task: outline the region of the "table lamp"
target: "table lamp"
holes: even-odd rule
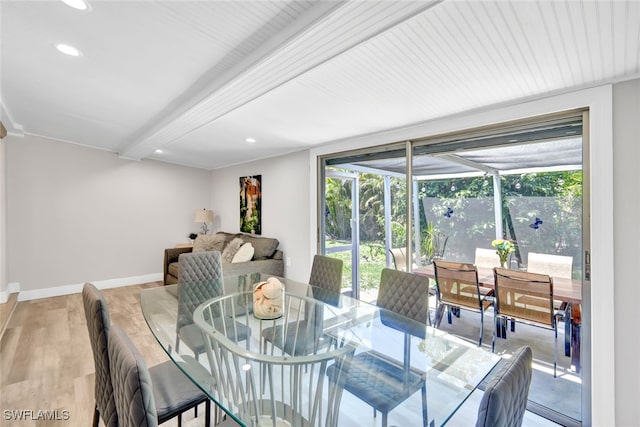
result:
[[[214,214],[212,210],[203,209],[201,210],[195,210],[195,217],[194,222],[202,223],[201,230],[201,234],[207,234],[208,230],[207,223],[213,223]]]

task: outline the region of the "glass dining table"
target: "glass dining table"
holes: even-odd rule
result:
[[[212,281],[171,285],[141,290],[141,308],[149,328],[170,359],[232,419],[242,426],[338,426],[371,425],[377,412],[343,387],[346,380],[352,381],[357,370],[356,380],[378,392],[383,399],[403,396],[388,414],[389,425],[416,426],[444,425],[492,370],[500,360],[498,356],[454,336],[356,299],[284,278],[278,278],[284,286],[281,315],[273,319],[258,319],[253,310],[253,286],[268,279],[266,275],[255,273]],[[365,353],[384,362],[385,370],[381,373],[379,364],[353,366],[354,356]]]

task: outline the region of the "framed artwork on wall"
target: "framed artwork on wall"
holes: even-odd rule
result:
[[[240,177],[240,231],[242,232],[261,235],[261,201],[262,197],[261,182],[261,175]]]

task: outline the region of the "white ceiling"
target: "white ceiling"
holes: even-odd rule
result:
[[[210,169],[296,151],[340,139],[385,130],[499,103],[640,76],[640,2],[635,0],[445,1],[183,1],[90,1],[89,11],[78,11],[57,0],[37,1],[0,1],[0,70],[2,121],[12,134],[32,134],[118,152],[121,157],[135,159],[150,158]],[[61,55],[52,46],[59,41],[74,45],[84,53],[80,59]],[[256,144],[245,143],[247,136],[257,139]]]

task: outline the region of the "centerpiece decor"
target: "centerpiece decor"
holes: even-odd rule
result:
[[[281,317],[284,311],[284,297],[285,287],[276,277],[269,277],[266,281],[260,282],[256,284],[253,293],[253,310],[254,316],[258,319],[275,319]]]
[[[509,254],[515,252],[515,247],[514,243],[508,240],[501,239],[497,239],[492,241],[492,246],[495,248],[500,260],[501,267],[506,269],[506,265],[507,259]]]

